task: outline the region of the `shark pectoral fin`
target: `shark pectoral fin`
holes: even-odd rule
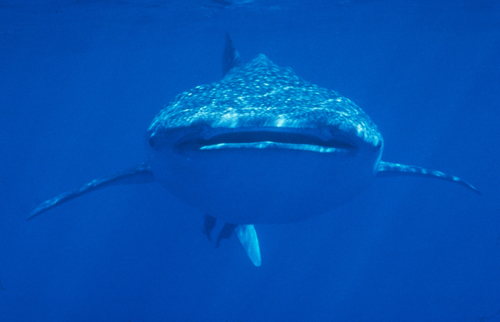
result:
[[[380,161],[377,167],[377,177],[396,176],[415,176],[436,178],[448,181],[454,182],[474,191],[475,192],[480,195],[482,195],[480,191],[476,188],[464,180],[459,178],[455,176],[449,175],[439,171],[427,169],[417,166],[413,166],[394,163]]]
[[[29,220],[46,211],[67,201],[80,196],[86,193],[102,188],[108,187],[112,185],[123,184],[128,184],[147,183],[155,181],[155,179],[151,171],[149,164],[146,162],[135,167],[102,179],[96,179],[72,191],[66,192],[54,198],[44,202],[31,212],[27,220]]]
[[[256,231],[253,225],[240,225],[235,228],[234,232],[247,254],[250,259],[255,266],[261,266],[261,258],[259,244],[257,236]]]

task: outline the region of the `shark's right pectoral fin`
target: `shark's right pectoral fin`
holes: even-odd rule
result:
[[[86,193],[113,185],[122,184],[132,184],[153,182],[155,179],[148,163],[147,162],[137,166],[102,179],[96,179],[86,184],[75,190],[64,193],[52,199],[45,201],[32,212],[27,219],[29,220],[42,213],[69,200],[76,198]]]
[[[250,259],[255,266],[261,266],[261,258],[259,244],[257,236],[256,231],[253,225],[238,225],[234,230],[234,232],[247,254]]]

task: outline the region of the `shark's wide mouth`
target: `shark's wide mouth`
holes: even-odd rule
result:
[[[207,138],[202,135],[197,135],[185,137],[177,142],[173,148],[179,151],[194,150],[200,150],[241,149],[277,149],[300,150],[323,153],[353,152],[357,149],[356,145],[346,137],[338,135],[333,136],[329,134],[328,137],[320,137],[307,133],[302,133],[275,131],[233,131],[224,133],[216,134]]]

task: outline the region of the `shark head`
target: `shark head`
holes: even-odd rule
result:
[[[178,95],[153,121],[147,133],[147,148],[152,170],[157,180],[175,195],[200,209],[226,221],[237,224],[258,223],[280,223],[300,220],[339,206],[359,193],[375,175],[383,147],[383,139],[375,124],[356,104],[335,92],[304,81],[288,68],[281,68],[261,54],[242,67],[234,67],[220,82],[199,86]]]

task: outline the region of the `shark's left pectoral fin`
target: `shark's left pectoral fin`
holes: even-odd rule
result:
[[[27,219],[29,220],[46,211],[65,202],[95,190],[119,184],[128,184],[147,183],[155,181],[155,179],[148,163],[147,162],[113,175],[100,179],[96,179],[72,191],[67,192],[44,202],[40,205],[31,213]]]
[[[427,169],[417,166],[406,165],[381,161],[380,161],[377,167],[377,177],[394,176],[416,176],[436,178],[448,181],[454,182],[474,191],[478,194],[481,195],[480,191],[469,183],[464,180],[452,175],[449,175],[439,171]]]
[[[240,225],[235,228],[234,232],[247,254],[250,259],[255,266],[261,266],[261,258],[259,244],[257,236],[256,231],[253,225]]]

